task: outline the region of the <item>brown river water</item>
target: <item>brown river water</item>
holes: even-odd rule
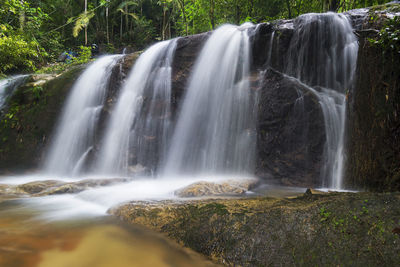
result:
[[[87,219],[77,219],[51,222],[39,219],[38,212],[24,206],[17,200],[7,200],[0,203],[0,266],[14,267],[21,266],[61,267],[66,266],[71,267],[90,266],[103,267],[110,266],[114,267],[123,266],[217,266],[199,254],[183,247],[161,235],[139,226],[127,225],[110,216],[103,216]]]

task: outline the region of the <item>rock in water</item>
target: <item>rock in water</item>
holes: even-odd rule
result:
[[[185,198],[192,197],[217,196],[223,196],[242,195],[251,189],[255,187],[258,183],[258,179],[250,178],[251,179],[237,180],[226,180],[219,182],[209,182],[203,181],[194,183],[181,189],[175,191],[174,193],[176,196]]]

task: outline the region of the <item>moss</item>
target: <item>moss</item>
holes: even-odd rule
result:
[[[54,125],[63,105],[64,100],[70,88],[82,70],[82,66],[77,66],[58,77],[50,80],[40,85],[35,84],[35,82],[28,83],[18,89],[10,100],[9,106],[0,122],[0,139],[2,142],[0,153],[0,168],[3,172],[28,169],[37,166],[41,159],[41,154],[53,130]]]
[[[383,11],[397,13],[395,12],[400,12],[400,4],[398,3],[385,3],[387,4],[378,5],[370,7],[369,14],[370,12],[370,16],[371,15],[377,12],[381,12]]]
[[[272,199],[268,198],[192,201],[188,203],[174,203],[162,202],[153,204],[152,207],[134,204],[127,204],[112,210],[113,214],[132,223],[139,223],[165,233],[182,244],[208,256],[213,259],[226,265],[251,266],[282,265],[288,266],[301,265],[311,266],[364,265],[368,266],[380,264],[392,265],[400,261],[400,240],[398,235],[391,232],[400,225],[400,193],[383,194],[363,193],[334,193],[325,195],[309,195],[291,199]],[[152,209],[156,209],[158,216],[151,220],[142,220],[143,215],[149,219]],[[129,214],[136,214],[132,218]]]
[[[357,65],[356,86],[349,94],[348,119],[347,157],[346,186],[359,189],[366,189],[376,191],[400,191],[399,169],[400,155],[400,126],[400,108],[399,104],[400,98],[399,85],[400,67],[397,63],[400,59],[398,40],[392,39],[391,34],[398,35],[398,20],[389,20],[384,16],[376,15],[376,22],[370,22],[367,27],[375,29],[383,28],[379,33],[370,38],[360,38],[359,52]],[[382,17],[381,26],[378,25]]]

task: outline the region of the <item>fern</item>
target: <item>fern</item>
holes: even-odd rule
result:
[[[95,14],[93,10],[90,11],[81,13],[78,17],[75,23],[73,30],[73,36],[76,37],[77,37],[80,31],[84,28],[88,26],[90,19],[94,17]]]

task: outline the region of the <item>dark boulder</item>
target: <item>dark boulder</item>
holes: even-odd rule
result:
[[[256,174],[261,177],[270,179],[290,185],[318,185],[319,176],[325,140],[324,119],[317,98],[304,86],[292,79],[272,69],[268,69],[265,73],[262,78],[259,95],[258,126],[258,157]]]

